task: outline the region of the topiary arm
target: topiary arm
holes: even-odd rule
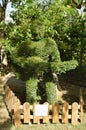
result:
[[[49,63],[51,64],[51,68],[52,72],[54,72],[58,74],[65,73],[67,73],[65,72],[73,69],[74,69],[78,66],[78,62],[75,60],[69,60],[71,61],[58,62],[60,63],[54,62]]]

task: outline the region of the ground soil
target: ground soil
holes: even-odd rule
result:
[[[61,83],[63,82],[60,83],[62,90],[63,91],[58,91],[58,96],[59,94],[58,98],[59,96],[59,100],[63,101],[61,102],[67,101],[69,103],[75,102],[75,101],[79,103],[80,101],[80,97],[82,97],[84,102],[84,107],[86,104],[86,88],[81,86],[72,84],[67,82],[65,82]]]

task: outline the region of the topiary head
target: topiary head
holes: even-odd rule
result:
[[[32,39],[36,41],[41,40],[43,37],[44,39],[45,30],[45,26],[42,24],[44,23],[38,20],[34,20],[36,21],[33,21],[31,25],[31,29]]]

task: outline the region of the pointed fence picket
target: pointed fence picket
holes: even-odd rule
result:
[[[37,124],[44,123],[42,124],[50,122],[53,123],[69,123],[69,122],[73,124],[73,125],[77,125],[80,121],[81,123],[83,119],[83,105],[82,103],[78,104],[77,102],[72,103],[72,105],[70,105],[66,102],[62,103],[63,104],[55,103],[51,105],[49,105],[46,101],[44,104],[40,104],[37,102],[33,104],[35,105],[31,105],[27,102],[26,102],[22,105],[21,105],[19,100],[15,95],[10,89],[11,88],[7,87],[5,89],[5,102],[8,110],[11,116],[15,126],[20,126],[21,124],[21,122],[27,124]]]

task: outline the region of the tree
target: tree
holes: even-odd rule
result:
[[[48,8],[50,9],[46,11],[46,16],[48,16],[48,19],[51,19],[51,23],[52,23],[54,28],[53,29],[55,30],[51,31],[55,33],[52,33],[51,34],[52,37],[52,34],[54,34],[53,37],[57,43],[60,50],[61,57],[63,61],[67,60],[71,60],[69,59],[76,57],[80,64],[82,64],[82,62],[85,57],[84,58],[85,52],[85,29],[86,31],[85,22],[85,11],[84,13],[85,9],[85,3],[83,0],[82,7],[82,8],[77,10],[75,6],[72,6],[72,2],[67,1],[63,0],[65,1],[62,1],[62,3],[56,4],[55,5],[53,4]],[[55,13],[54,14],[54,15],[51,14]],[[52,27],[51,25],[50,27]]]
[[[5,12],[8,1],[9,0],[2,0],[2,4],[0,4],[1,12],[1,20],[4,20],[5,18]]]

